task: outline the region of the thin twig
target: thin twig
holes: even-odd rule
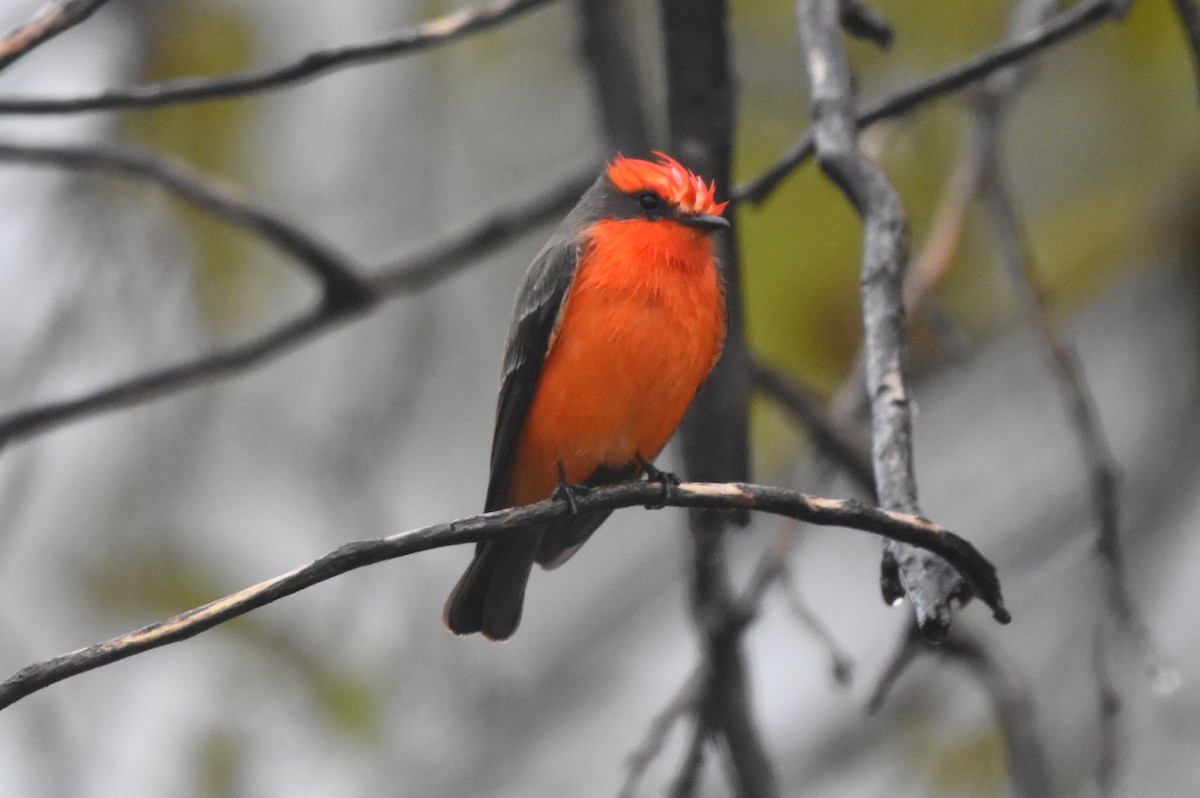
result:
[[[678,772],[669,790],[669,798],[691,798],[695,793],[699,783],[699,778],[704,763],[706,746],[709,741],[710,731],[710,726],[697,717],[692,729],[692,733]]]
[[[1174,4],[1186,37],[1191,55],[1197,83],[1197,91],[1200,92],[1200,7],[1195,0],[1174,0]]]
[[[1120,750],[1122,743],[1122,726],[1120,718],[1123,707],[1121,697],[1115,685],[1107,663],[1108,648],[1103,619],[1099,619],[1093,641],[1092,669],[1097,697],[1098,749],[1096,765],[1096,775],[1099,795],[1105,798],[1115,795],[1120,772]]]
[[[878,46],[885,49],[892,45],[894,34],[886,18],[879,12],[869,6],[862,0],[839,0],[839,23],[850,35],[871,41]]]
[[[362,282],[370,297],[391,298],[418,291],[457,272],[465,263],[514,239],[535,225],[560,215],[573,204],[597,172],[594,164],[574,168],[531,195],[510,201],[499,211],[420,250],[388,264],[370,276],[356,277],[353,265],[333,249],[275,215],[206,178],[154,156],[121,150],[116,157],[109,147],[27,147],[23,145],[0,145],[0,157],[20,161],[27,158],[65,168],[102,169],[124,176],[156,182],[280,248],[322,278]],[[304,342],[365,313],[372,306],[367,303],[326,301],[245,342],[117,381],[79,397],[16,410],[0,417],[0,447],[93,415],[146,402],[213,379],[227,377],[284,354]]]
[[[767,591],[776,583],[783,587],[790,606],[800,620],[825,646],[829,654],[833,678],[840,686],[849,683],[854,663],[818,618],[800,602],[787,566],[787,558],[797,539],[794,520],[784,519],[772,543],[761,557],[746,586],[738,598],[734,610],[721,619],[725,625],[721,634],[743,632],[759,618],[758,610]],[[618,798],[632,798],[640,781],[649,765],[661,752],[666,737],[674,723],[690,711],[697,711],[706,677],[706,664],[701,661],[672,700],[653,720],[643,743],[629,755],[630,770]]]
[[[56,114],[103,110],[147,108],[187,102],[192,103],[230,97],[291,86],[341,69],[409,54],[454,41],[469,34],[493,28],[520,14],[546,4],[552,0],[495,0],[490,4],[474,9],[464,9],[437,19],[414,25],[394,34],[373,41],[315,51],[284,65],[217,77],[193,77],[120,89],[107,89],[95,94],[75,97],[53,98],[15,96],[0,98],[0,114]]]
[[[854,660],[838,642],[829,628],[803,600],[796,585],[794,576],[788,568],[780,569],[778,580],[783,590],[789,608],[797,620],[817,638],[828,654],[831,676],[837,685],[845,687],[851,683],[854,669]]]
[[[0,142],[0,161],[88,172],[102,172],[158,185],[220,218],[245,229],[290,257],[321,281],[327,302],[340,310],[355,310],[370,304],[375,292],[347,258],[299,227],[247,199],[234,186],[200,174],[184,161],[130,148],[108,145],[43,145],[26,143]]]
[[[1045,747],[1037,724],[1035,696],[1019,675],[1016,665],[997,648],[968,626],[958,625],[940,645],[932,646],[923,637],[915,624],[910,622],[894,653],[877,681],[868,703],[868,713],[877,713],[900,677],[920,655],[931,654],[965,667],[990,698],[994,717],[1006,743],[1013,794],[1022,798],[1041,798],[1052,794]]]
[[[672,699],[651,721],[645,738],[641,744],[627,756],[628,771],[625,780],[617,798],[635,798],[638,787],[648,768],[661,753],[671,731],[677,723],[695,712],[700,684],[700,673],[694,672],[681,687]]]
[[[323,581],[367,565],[439,547],[476,542],[573,513],[569,501],[547,500],[528,506],[489,513],[378,538],[348,543],[307,565],[176,616],[92,646],[27,666],[0,685],[0,708],[58,681],[163,645],[187,639],[210,628]],[[953,563],[990,607],[997,622],[1006,623],[1011,619],[1004,607],[995,568],[967,541],[933,523],[916,517],[865,505],[858,501],[821,498],[778,487],[732,483],[684,483],[673,487],[664,503],[669,506],[711,509],[738,508],[781,515],[821,526],[847,526],[929,548]],[[575,510],[584,513],[664,502],[660,484],[640,481],[598,488],[574,499]]]
[[[579,0],[582,54],[588,66],[596,103],[609,150],[632,156],[647,155],[650,149],[649,125],[643,100],[644,84],[633,34],[634,28],[627,7],[611,0]]]
[[[922,635],[914,619],[910,618],[894,651],[877,680],[867,703],[866,711],[871,714],[878,712],[903,674],[907,672],[911,664],[930,647]]]
[[[1035,30],[967,60],[937,75],[886,95],[861,107],[855,114],[856,126],[862,128],[884,119],[900,116],[931,100],[957,91],[1001,69],[1086,30],[1098,21],[1117,15],[1113,0],[1084,0],[1056,16]],[[778,162],[759,177],[735,189],[731,196],[734,200],[758,204],[765,200],[783,180],[802,163],[814,154],[813,130],[809,129],[799,138]]]
[[[54,37],[82,22],[109,1],[107,0],[63,0],[45,7],[29,22],[5,35],[0,41],[0,71],[4,68]]]
[[[1016,664],[1007,659],[996,646],[988,644],[982,635],[960,628],[953,631],[944,644],[931,650],[943,659],[962,665],[973,675],[989,696],[997,723],[1003,733],[1008,754],[1010,782],[1013,795],[1019,798],[1041,798],[1053,794],[1044,745],[1036,718],[1035,701],[1032,692],[1020,677]]]
[[[821,166],[830,179],[842,190],[863,219],[865,234],[861,282],[868,396],[871,400],[872,456],[876,493],[882,507],[919,513],[911,443],[911,404],[907,384],[907,348],[902,288],[908,256],[907,226],[899,197],[883,173],[858,147],[853,112],[852,80],[845,45],[837,28],[837,0],[798,0],[798,19],[810,82],[815,144]],[[889,603],[907,595],[923,632],[933,640],[944,636],[949,628],[953,603],[970,595],[960,577],[945,563],[923,552],[894,542],[886,542],[882,587]]]
[[[921,313],[935,290],[952,266],[960,245],[965,227],[967,211],[977,194],[980,180],[980,170],[975,159],[966,158],[956,170],[944,192],[925,241],[906,275],[903,292],[906,311],[911,317]]]
[[[804,386],[791,379],[786,375],[752,359],[750,366],[754,383],[758,390],[792,414],[809,431],[818,450],[842,465],[857,484],[870,494],[874,489],[870,445],[858,428],[829,412],[819,398]]]
[[[372,272],[371,283],[384,297],[412,294],[454,275],[469,262],[504,245],[538,225],[551,221],[566,213],[578,200],[600,172],[600,163],[586,159],[546,181],[531,191],[508,199],[496,210],[460,230],[452,232],[416,251],[402,256]]]
[[[1116,462],[1112,455],[1090,391],[1075,353],[1060,333],[1035,282],[1032,258],[1017,213],[1000,173],[998,147],[999,123],[993,114],[1000,113],[993,105],[981,109],[980,133],[988,167],[982,193],[1005,266],[1029,324],[1037,334],[1062,395],[1088,475],[1096,526],[1096,550],[1100,561],[1109,614],[1140,650],[1154,679],[1168,667],[1159,654],[1141,612],[1129,592],[1120,537]],[[1118,726],[1120,701],[1108,701],[1114,690],[1100,666],[1104,658],[1104,619],[1100,619],[1095,634],[1098,648],[1096,677],[1103,704],[1100,715],[1105,725]],[[1103,795],[1111,794],[1115,747],[1101,755],[1098,778]],[[1118,737],[1118,731],[1110,731],[1105,736]]]

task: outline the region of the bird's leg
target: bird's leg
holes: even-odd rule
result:
[[[578,508],[576,502],[576,497],[588,495],[592,489],[586,485],[567,481],[564,469],[560,461],[557,466],[559,481],[557,486],[551,494],[551,499],[564,500],[568,503],[572,515],[578,515]]]
[[[681,481],[679,477],[673,473],[662,470],[643,458],[639,453],[636,458],[639,465],[645,473],[648,482],[658,482],[662,487],[662,497],[658,502],[644,505],[648,509],[660,509],[666,506],[674,486],[679,485]]]

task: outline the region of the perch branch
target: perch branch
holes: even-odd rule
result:
[[[189,638],[238,616],[336,576],[375,563],[439,547],[482,541],[512,530],[566,516],[572,512],[571,502],[547,499],[533,505],[489,513],[378,538],[348,543],[311,563],[212,602],[107,641],[27,666],[0,684],[0,709],[55,682],[151,649]],[[915,516],[870,506],[854,500],[837,500],[810,496],[782,488],[740,483],[684,483],[673,487],[665,498],[660,483],[628,482],[601,488],[573,499],[576,510],[584,513],[665,502],[668,506],[711,509],[738,509],[771,513],[822,526],[847,526],[924,547],[946,558],[963,574],[1000,623],[1009,622],[995,569],[970,543],[938,525]]]

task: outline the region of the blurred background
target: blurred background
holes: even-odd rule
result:
[[[439,622],[442,602],[470,555],[465,549],[435,551],[355,571],[189,640],[62,682],[0,712],[0,796],[616,796],[652,720],[683,686],[699,657],[686,603],[684,514],[624,510],[566,568],[533,576],[522,630],[506,645],[450,637]],[[498,371],[512,295],[549,225],[446,280],[250,372],[19,442],[0,452],[0,669],[5,677],[27,664],[116,635],[298,566],[343,543],[473,514],[482,507]],[[1117,463],[1129,585],[1171,670],[1148,674],[1146,652],[1116,633],[1104,659],[1122,698],[1119,780],[1125,794],[1189,796],[1200,781],[1200,635],[1190,611],[1200,603],[1197,278],[1200,117],[1191,60],[1170,1],[1140,0],[1121,23],[1106,23],[1038,58],[1004,128],[1007,173],[1054,316],[1078,351]],[[370,264],[410,252],[532,191],[588,154],[608,158],[582,53],[576,4],[562,1],[448,46],[253,97],[153,110],[0,120],[0,137],[23,141],[121,141],[182,157]],[[1041,344],[1022,319],[980,207],[971,206],[949,270],[935,293],[936,324],[914,321],[917,471],[924,512],[973,541],[998,564],[1014,623],[999,628],[974,604],[957,619],[996,647],[1006,672],[1028,692],[1056,795],[1093,795],[1100,744],[1092,635],[1105,606],[1084,464]],[[0,178],[0,413],[63,398],[251,336],[308,306],[316,292],[298,269],[250,237],[141,184],[4,164]],[[985,691],[962,667],[919,658],[873,716],[864,706],[905,628],[908,611],[879,601],[877,538],[843,529],[804,529],[791,563],[800,595],[855,663],[849,686],[835,684],[826,648],[773,591],[747,641],[755,710],[785,795],[1007,796],[1010,788],[1005,745]],[[363,40],[457,9],[447,1],[119,0],[2,73],[0,94],[74,95],[115,86],[282,63],[310,50]],[[861,340],[857,293],[862,228],[843,198],[810,163],[763,205],[743,211],[740,235],[750,344],[761,359],[830,396],[845,378]],[[744,182],[769,167],[807,126],[805,81],[791,2],[731,0],[732,32],[740,91],[735,176]],[[956,63],[1002,39],[1012,4],[879,0],[897,35],[891,51],[851,44],[861,97],[872,98]],[[972,115],[955,96],[865,134],[901,193],[919,252],[964,153]],[[781,410],[760,399],[752,414],[756,480],[838,497],[854,491]],[[655,3],[627,2],[658,145],[665,141],[660,45]],[[736,579],[744,580],[782,522],[764,515],[733,540]],[[675,774],[688,734],[673,732],[636,794],[662,795]],[[27,22],[41,0],[0,0],[0,30]],[[700,794],[730,794],[720,762],[708,763]]]

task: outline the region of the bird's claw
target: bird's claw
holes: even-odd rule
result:
[[[637,459],[640,466],[646,475],[647,482],[658,482],[662,488],[662,496],[658,501],[644,505],[648,509],[660,509],[666,506],[671,496],[672,489],[681,483],[680,478],[673,473],[659,469],[639,455]]]
[[[572,515],[577,515],[579,511],[576,501],[577,497],[585,496],[591,492],[591,488],[586,485],[567,481],[563,467],[560,462],[558,466],[558,474],[559,480],[558,484],[552,493],[551,498],[557,500],[565,500],[568,504]]]

